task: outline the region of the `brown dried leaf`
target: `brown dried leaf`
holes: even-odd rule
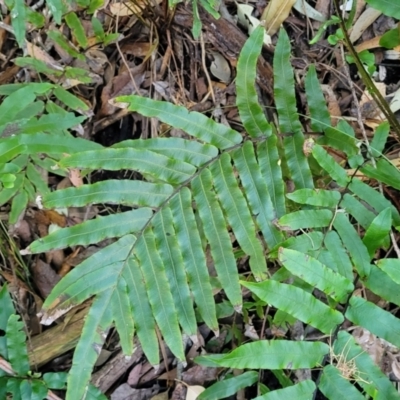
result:
[[[265,20],[265,25],[267,34],[271,36],[275,34],[279,29],[282,24],[286,19],[289,15],[294,4],[297,0],[271,0],[262,15],[261,20]]]

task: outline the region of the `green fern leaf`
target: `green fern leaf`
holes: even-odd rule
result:
[[[231,368],[272,369],[289,369],[312,368],[319,364],[324,356],[329,352],[329,348],[325,343],[319,342],[299,342],[283,340],[273,340],[275,341],[260,340],[260,341],[249,343],[242,345],[226,355],[219,354],[200,357],[195,358],[195,361],[201,365],[211,362],[218,366]]]
[[[358,223],[365,229],[369,227],[375,218],[375,214],[373,212],[366,208],[364,204],[358,200],[353,196],[347,193],[343,197],[340,206],[348,213],[355,218]]]
[[[216,400],[223,399],[227,397],[232,396],[240,390],[252,385],[258,380],[258,373],[254,371],[247,371],[237,376],[217,382],[208,388],[197,397],[197,400]]]
[[[350,293],[354,290],[354,286],[350,280],[334,272],[314,258],[294,250],[281,248],[279,256],[279,259],[286,269],[290,271],[294,275],[298,276],[312,286],[319,289],[339,302],[344,301],[348,295]]]
[[[363,327],[378,336],[388,341],[398,347],[400,346],[400,320],[388,312],[361,297],[353,296],[350,300],[348,308],[345,315],[347,319],[348,319],[355,324]]]
[[[291,48],[289,38],[285,31],[281,28],[273,62],[274,78],[274,86],[275,102],[279,118],[279,126],[281,133],[285,134],[283,146],[289,171],[297,189],[304,188],[312,188],[314,185],[308,163],[303,151],[304,136],[302,132],[302,127],[297,113],[293,71],[290,62],[290,54]]]
[[[364,236],[363,241],[364,245],[367,247],[370,257],[372,258],[378,248],[382,247],[386,247],[384,243],[388,244],[389,234],[392,224],[391,211],[389,207],[380,213],[372,222],[368,228]]]
[[[194,197],[196,201],[205,236],[210,244],[210,249],[218,276],[219,280],[223,285],[225,291],[234,308],[240,311],[242,306],[242,298],[241,289],[239,283],[239,276],[229,234],[226,228],[226,223],[220,206],[212,189],[212,179],[210,171],[206,169],[192,182],[192,188]]]
[[[5,333],[6,331],[6,338],[8,358],[10,362],[12,368],[18,375],[22,376],[26,375],[30,369],[26,346],[25,344],[26,338],[24,330],[25,324],[21,321],[19,316],[13,314],[9,317]]]
[[[262,176],[266,183],[268,190],[277,218],[278,218],[286,214],[285,195],[285,187],[280,166],[280,159],[277,147],[278,145],[278,140],[276,135],[272,134],[268,139],[257,146],[257,156]]]
[[[260,24],[252,33],[246,42],[241,51],[237,66],[236,88],[237,94],[236,102],[241,120],[248,134],[253,138],[271,135],[271,127],[265,117],[264,112],[259,103],[257,93],[254,84],[256,76],[256,68],[257,60],[261,50],[263,42],[265,29]]]
[[[99,217],[71,227],[58,230],[42,239],[40,239],[29,246],[26,251],[36,253],[45,252],[50,249],[70,247],[76,245],[86,245],[99,242],[107,238],[113,238],[122,236],[129,233],[139,232],[148,221],[153,214],[150,208],[143,208],[103,217]]]
[[[329,208],[335,208],[338,204],[341,198],[341,194],[337,191],[318,189],[306,189],[300,189],[294,192],[286,194],[286,197],[291,200],[298,203]]]
[[[320,381],[318,387],[325,396],[329,399],[333,400],[342,397],[342,398],[358,400],[365,400],[365,398],[348,379],[342,376],[339,370],[332,365],[328,365],[324,367],[322,376]]]
[[[157,250],[153,232],[148,227],[138,240],[138,244],[135,248],[135,254],[142,265],[146,265],[146,268],[142,268],[142,272],[145,280],[146,289],[155,319],[166,342],[174,354],[183,361],[184,359],[184,352],[176,313],[173,300],[165,273],[164,266]]]
[[[316,228],[325,227],[329,226],[332,220],[333,216],[333,212],[327,209],[320,210],[303,210],[297,211],[287,214],[283,216],[279,219],[278,223],[281,229],[288,230],[292,230],[312,228]]]
[[[104,203],[121,204],[133,206],[152,207],[160,207],[169,197],[173,192],[173,187],[167,184],[156,184],[143,181],[119,180],[108,180],[89,185],[85,185],[75,188],[71,187],[66,189],[53,192],[45,196],[42,201],[43,206],[50,209],[55,208],[76,206],[78,207],[93,203]]]
[[[178,184],[187,181],[196,171],[195,167],[187,163],[172,159],[166,156],[150,151],[144,149],[126,148],[117,149],[109,148],[96,151],[89,151],[72,155],[63,159],[59,163],[61,167],[84,168],[96,169],[117,170],[125,169],[134,170],[144,174],[148,174],[156,178],[172,184]]]
[[[173,217],[176,235],[181,251],[189,284],[201,316],[207,325],[214,331],[218,332],[218,325],[216,317],[215,303],[213,297],[211,285],[204,252],[202,248],[201,240],[192,207],[191,200],[192,202],[191,194],[188,188],[183,188],[178,195],[171,199],[170,205]]]
[[[376,166],[369,164],[365,165],[360,169],[365,175],[369,177],[377,180],[391,186],[396,189],[400,189],[400,171],[391,163],[385,159],[380,159],[376,161]]]
[[[394,279],[387,272],[382,270],[374,265],[371,265],[370,268],[371,268],[370,273],[363,281],[365,287],[383,299],[396,305],[400,306],[400,284],[396,281],[400,280],[398,278]]]
[[[269,247],[273,247],[283,241],[283,235],[276,227],[273,222],[276,218],[276,214],[270,197],[268,192],[268,188],[261,174],[260,168],[256,161],[256,157],[253,146],[250,142],[246,142],[243,146],[232,153],[235,166],[237,169],[249,204],[251,208],[252,214],[256,216],[256,220],[260,228]]]
[[[118,332],[121,345],[124,354],[133,354],[133,346],[134,324],[130,302],[128,295],[128,287],[125,280],[120,278],[117,282],[115,288],[112,293],[112,297],[110,301],[112,310],[112,316],[115,323],[115,326]]]
[[[162,259],[165,266],[165,271],[170,287],[178,317],[180,325],[185,333],[194,338],[197,332],[197,324],[190,292],[189,286],[186,278],[185,267],[173,225],[173,220],[172,213],[170,208],[165,208],[154,217],[153,224],[156,245],[159,250]]]
[[[146,355],[149,362],[153,365],[159,365],[159,357],[158,342],[155,330],[155,322],[151,312],[151,308],[145,286],[143,283],[144,279],[141,271],[136,261],[133,257],[129,257],[126,261],[126,265],[122,272],[122,277],[125,279],[128,290],[128,294],[132,310],[137,335],[139,339],[144,352]]]
[[[305,79],[305,90],[307,98],[307,101],[310,113],[310,117],[311,127],[313,131],[318,132],[323,132],[326,128],[331,126],[331,121],[329,112],[317,77],[315,65],[310,65]]]
[[[353,280],[352,264],[348,255],[338,234],[334,231],[331,231],[326,234],[324,241],[325,246],[329,253],[332,257],[336,266],[338,273],[344,277],[351,281]]]
[[[9,215],[9,221],[11,224],[15,224],[23,211],[24,211],[28,204],[29,198],[28,194],[26,190],[22,190],[12,199],[11,211]]]
[[[125,148],[146,149],[169,157],[178,160],[191,164],[198,167],[210,162],[218,155],[218,149],[214,146],[197,142],[196,141],[173,137],[167,138],[153,138],[145,140],[140,139],[123,141],[113,145],[112,148]]]
[[[378,261],[377,261],[376,265],[383,271],[395,282],[400,285],[400,273],[399,275],[400,267],[400,260],[398,259],[393,259],[387,258],[389,259],[382,259]]]
[[[213,176],[213,180],[216,191],[223,209],[239,244],[244,252],[250,256],[250,267],[257,280],[262,280],[266,278],[267,274],[267,269],[264,255],[264,251],[260,242],[256,238],[256,232],[253,220],[242,192],[239,187],[232,168],[231,159],[228,153],[223,153],[216,163],[210,165],[210,170]]]
[[[101,148],[102,146],[87,140],[65,136],[63,136],[61,141],[59,137],[61,136],[41,133],[37,133],[33,134],[21,134],[0,140],[0,162],[6,162],[21,154],[44,153],[48,154],[57,153],[67,153],[67,154],[81,151],[97,149]]]
[[[50,324],[58,315],[62,315],[74,306],[86,300],[95,294],[103,292],[107,289],[115,287],[118,278],[125,265],[125,261],[130,252],[132,243],[135,239],[133,235],[127,235],[116,242],[97,252],[71,271],[68,275],[57,284],[44,303],[42,311],[44,324]]]
[[[341,186],[346,187],[350,179],[347,175],[346,170],[339,166],[339,165],[333,158],[333,157],[328,154],[324,148],[316,144],[312,147],[312,153],[314,157],[318,163],[331,177],[334,180]]]
[[[336,326],[342,323],[344,319],[341,313],[332,309],[305,291],[297,287],[270,280],[258,283],[241,282],[242,285],[249,289],[264,301],[279,309],[284,311],[298,319],[317,328],[326,334],[330,334],[334,330]]]
[[[357,271],[361,277],[365,277],[369,275],[370,271],[370,258],[367,249],[358,235],[353,226],[349,221],[346,215],[342,213],[337,213],[335,217],[333,225],[340,237],[350,256]]]
[[[288,399],[305,400],[309,400],[312,396],[316,389],[315,383],[310,380],[305,380],[292,386],[282,389],[275,390],[265,394],[257,397],[253,400],[284,400]]]
[[[335,128],[329,127],[325,129],[325,134],[319,142],[319,144],[323,144],[342,151],[349,157],[357,155],[360,151],[358,146],[358,142],[355,138],[353,129],[346,123],[341,121]],[[349,135],[346,131],[347,125],[350,129],[353,135]]]
[[[356,178],[354,178],[349,185],[349,189],[362,200],[368,204],[369,204],[379,213],[386,209],[390,207],[393,220],[394,227],[400,225],[400,215],[398,211],[388,199],[387,199],[380,193],[372,187],[368,185]]]
[[[217,123],[203,115],[197,112],[189,112],[186,108],[174,105],[167,102],[155,101],[141,96],[131,95],[116,98],[118,102],[127,102],[129,110],[138,112],[143,115],[149,117],[156,117],[161,121],[180,129],[193,136],[207,143],[209,143],[221,149],[226,149],[234,146],[242,142],[242,138],[240,134],[232,129]]]
[[[74,400],[83,398],[87,389],[87,384],[90,379],[91,373],[91,369],[86,366],[94,364],[100,353],[113,319],[112,314],[112,291],[104,291],[96,297],[87,315],[80,339],[75,350],[72,362],[72,367],[69,372],[68,377],[68,390],[66,396],[66,400]]]

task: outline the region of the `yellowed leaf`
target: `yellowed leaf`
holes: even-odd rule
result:
[[[186,400],[196,400],[199,394],[206,390],[205,389],[205,388],[201,386],[196,385],[194,386],[187,386]]]
[[[263,12],[261,20],[264,20],[267,34],[271,36],[275,34],[279,29],[282,24],[288,16],[296,0],[271,0],[270,2]]]

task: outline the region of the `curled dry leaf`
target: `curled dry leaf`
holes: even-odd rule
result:
[[[354,25],[354,26],[350,34],[350,41],[353,43],[360,38],[364,31],[383,13],[373,8],[367,8],[361,15]]]
[[[315,9],[309,5],[306,1],[302,0],[297,0],[293,6],[297,11],[304,15],[308,18],[321,22],[325,22],[326,18],[325,16]]]

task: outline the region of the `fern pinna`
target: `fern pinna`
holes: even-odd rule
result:
[[[312,398],[317,386],[329,399],[344,390],[355,391],[354,398],[363,398],[361,391],[374,398],[391,399],[400,398],[389,380],[341,327],[345,318],[400,346],[400,319],[356,294],[354,280],[359,279],[362,285],[389,302],[400,305],[400,282],[395,271],[399,260],[389,260],[373,265],[371,261],[377,249],[387,244],[391,227],[400,225],[400,214],[380,193],[359,179],[353,178],[331,156],[326,148],[331,147],[345,152],[350,165],[368,176],[394,186],[399,185],[385,171],[393,167],[382,157],[375,169],[363,160],[352,127],[343,121],[332,128],[314,67],[310,67],[305,80],[312,128],[325,133],[318,143],[304,139],[295,99],[293,71],[290,62],[290,43],[286,33],[281,31],[274,58],[275,100],[279,121],[278,128],[269,124],[258,101],[254,85],[256,64],[263,40],[263,27],[258,27],[242,49],[237,69],[237,105],[247,136],[197,113],[166,103],[135,96],[120,97],[119,103],[148,117],[153,117],[187,132],[193,139],[167,138],[127,141],[105,148],[80,152],[62,158],[57,165],[62,169],[74,168],[119,170],[126,169],[140,172],[142,180],[111,180],[58,191],[45,195],[42,201],[45,208],[80,206],[95,203],[112,203],[130,206],[132,210],[94,219],[59,231],[32,243],[27,250],[34,254],[57,248],[95,243],[106,238],[119,238],[74,269],[56,286],[44,305],[42,322],[48,324],[71,308],[95,296],[75,353],[69,379],[68,399],[81,399],[109,327],[114,323],[126,355],[133,352],[132,336],[136,333],[148,359],[154,366],[159,363],[156,325],[171,350],[179,360],[185,360],[182,332],[196,340],[197,328],[195,306],[201,319],[218,334],[218,315],[207,261],[208,251],[211,256],[219,283],[234,310],[240,313],[243,305],[241,285],[275,309],[271,324],[285,329],[298,320],[333,338],[331,352],[356,361],[358,370],[364,377],[356,388],[345,378],[332,357],[327,358],[330,349],[326,339],[297,341],[263,340],[241,346],[230,354],[199,357],[197,363],[236,368],[283,370],[323,367],[317,383],[307,380],[274,392],[276,397],[261,396],[257,399]],[[240,276],[237,267],[237,248],[248,257],[250,275]],[[383,139],[372,144],[370,151],[381,156],[389,128],[386,123],[379,128]],[[334,184],[335,190],[316,189],[313,176]],[[296,190],[285,195],[284,177],[293,180]],[[353,225],[355,221],[366,232],[362,240]],[[273,275],[267,267],[272,262],[281,266]]]

